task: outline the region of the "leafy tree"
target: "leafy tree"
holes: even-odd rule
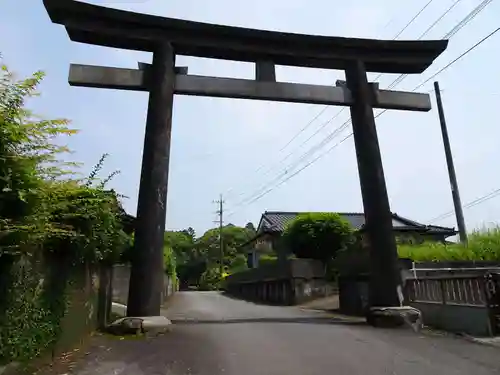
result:
[[[230,274],[240,272],[246,270],[247,268],[248,270],[247,259],[246,255],[242,254],[237,254],[231,261],[228,267],[228,269],[227,273]]]
[[[220,256],[219,228],[213,228],[208,230],[200,237],[196,241],[196,246],[198,254],[204,257],[209,262],[218,260]]]
[[[223,278],[218,269],[216,268],[207,268],[205,272],[202,275],[200,279],[200,283],[199,285],[201,290],[216,290],[220,289],[222,280]]]
[[[238,254],[245,254],[247,250],[243,245],[250,240],[252,236],[247,229],[230,224],[222,228],[223,243],[224,247],[224,264],[229,267],[231,263]],[[204,235],[197,240],[197,246],[200,253],[204,254],[209,262],[210,263],[214,263],[219,262],[220,252],[219,228],[213,228],[205,232]]]
[[[353,230],[348,222],[337,214],[333,213],[305,213],[297,216],[286,228],[283,236],[285,243],[293,254],[300,258],[310,258],[320,260],[326,264],[330,260],[335,257],[336,253],[348,247],[354,240]]]
[[[250,236],[252,237],[256,235],[256,229],[253,223],[250,222],[245,225],[245,228]]]
[[[65,173],[58,156],[69,151],[66,147],[53,145],[52,139],[57,136],[74,134],[76,132],[68,128],[68,121],[63,119],[51,120],[38,120],[24,105],[26,100],[37,95],[36,88],[44,76],[43,72],[38,72],[28,79],[17,81],[5,65],[1,65],[0,74],[0,222],[1,234],[0,238],[1,252],[15,251],[20,249],[21,242],[29,243],[33,246],[43,243],[43,236],[46,232],[36,219],[46,215],[41,214],[41,208],[45,204],[44,199],[48,193],[46,180],[51,181]]]
[[[125,214],[118,200],[118,195],[112,191],[104,190],[105,185],[117,172],[113,173],[102,182],[96,178],[107,155],[104,155],[86,180],[75,179],[74,167],[79,165],[62,161],[63,155],[69,152],[67,147],[55,144],[54,139],[66,135],[74,135],[76,131],[68,127],[68,121],[63,119],[49,120],[42,120],[30,112],[24,105],[26,100],[37,95],[36,88],[45,75],[39,71],[28,79],[17,81],[4,64],[0,72],[0,227],[2,234],[0,238],[0,254],[17,254],[42,247],[48,251],[55,252],[63,250],[70,251],[74,260],[94,261],[117,257],[116,251],[122,251],[129,240],[128,235],[123,231],[122,220]]]
[[[197,284],[207,288],[208,280],[212,280],[215,272],[220,274],[220,228],[212,228],[208,230],[200,237],[196,239],[194,229],[190,227],[180,231],[169,231],[165,233],[165,246],[171,247],[176,259],[176,271],[182,286]],[[238,272],[247,268],[246,261],[246,257],[247,247],[242,246],[255,236],[255,229],[250,222],[245,228],[229,224],[223,227],[222,232],[224,248],[223,266],[227,273],[231,273]]]
[[[178,264],[185,264],[193,261],[196,257],[195,245],[194,238],[186,231],[166,231],[164,237],[164,244],[172,249]]]
[[[195,286],[200,284],[200,280],[203,274],[207,268],[207,263],[205,259],[200,259],[200,260],[185,264],[179,264],[176,266],[176,270],[179,281],[182,288],[186,288],[188,286]]]
[[[175,271],[181,285],[183,287],[189,284],[198,283],[201,276],[205,269],[204,260],[199,255],[195,243],[195,232],[191,227],[186,230],[176,231],[166,231],[164,237],[164,246],[172,251],[172,260],[175,261]]]
[[[182,230],[181,232],[187,235],[191,240],[193,242],[195,241],[196,235],[195,230],[191,227],[190,227],[185,230]]]

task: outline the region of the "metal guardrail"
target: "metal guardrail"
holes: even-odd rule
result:
[[[431,277],[412,279],[407,280],[406,288],[407,292],[407,297],[410,302],[423,302],[475,306],[487,306],[487,298],[485,290],[485,283],[486,281],[484,277],[470,276],[438,276]]]
[[[491,324],[490,325],[492,333],[497,335],[500,334],[500,273],[487,273],[481,276],[473,275],[435,276],[411,279],[407,280],[405,285],[406,297],[409,303],[416,302],[434,304],[440,304],[446,306],[462,306],[482,308],[487,309],[489,314]]]

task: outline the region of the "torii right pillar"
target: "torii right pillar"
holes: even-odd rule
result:
[[[401,305],[401,276],[398,265],[397,249],[393,231],[391,214],[373,111],[374,95],[374,88],[368,82],[366,69],[363,61],[357,60],[349,64],[345,70],[347,85],[351,92],[353,103],[350,107],[353,131],[365,217],[365,229],[370,251],[369,306],[374,307],[382,306],[387,307]]]

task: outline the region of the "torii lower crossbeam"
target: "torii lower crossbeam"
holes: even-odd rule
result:
[[[175,76],[174,93],[180,95],[243,99],[249,99],[298,103],[349,106],[353,104],[352,96],[349,88],[341,87],[255,80],[176,74]],[[69,84],[74,86],[141,91],[149,91],[152,80],[149,69],[133,69],[71,64],[69,76]],[[429,94],[386,90],[378,90],[376,85],[371,85],[371,101],[374,108],[419,111],[430,111],[431,105]]]

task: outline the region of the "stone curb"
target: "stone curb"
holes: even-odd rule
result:
[[[462,338],[470,342],[476,343],[482,345],[498,348],[500,348],[500,337],[488,338],[480,338],[468,335],[468,334],[463,333],[461,334],[457,334],[457,336]]]
[[[366,323],[366,319],[363,317],[356,316],[352,316],[336,313],[321,309],[305,308],[300,307],[300,310],[305,311],[323,313],[332,318],[345,321],[352,322]]]

